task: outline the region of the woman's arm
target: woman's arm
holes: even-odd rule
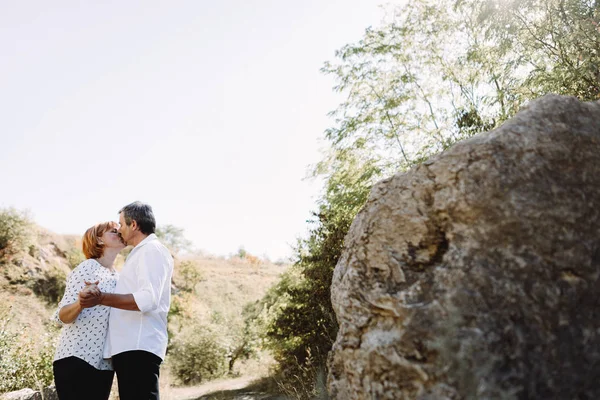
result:
[[[58,315],[60,320],[64,323],[72,323],[78,316],[84,308],[80,302],[79,296],[75,302],[62,307],[59,311]],[[85,288],[79,293],[92,293],[99,292],[99,289],[97,287],[98,281],[91,283],[84,280]]]
[[[83,283],[91,275],[90,269],[93,265],[87,260],[85,260],[70,273],[67,279],[65,292],[63,297],[58,306],[58,310],[54,313],[54,319],[57,323],[64,324],[68,324],[74,322],[81,312],[83,308],[79,302],[78,293],[87,286]]]
[[[79,299],[75,302],[62,307],[59,311],[58,316],[62,322],[67,324],[71,323],[76,320],[76,319],[84,308],[79,304]]]

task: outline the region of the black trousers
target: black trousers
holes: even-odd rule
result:
[[[53,366],[55,384],[58,396],[60,400],[79,400],[83,399],[96,400],[106,400],[109,398],[114,375],[114,371],[100,370],[93,367],[85,361],[73,356],[54,361]]]
[[[113,356],[112,359],[118,382],[120,400],[159,400],[159,369],[162,362],[161,358],[147,351],[127,351]]]

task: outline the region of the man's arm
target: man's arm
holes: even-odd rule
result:
[[[125,310],[136,311],[140,311],[136,302],[132,294],[122,294],[102,293],[100,303],[102,305]]]
[[[138,258],[139,263],[136,271],[137,287],[132,295],[140,311],[144,313],[156,310],[159,306],[159,302],[165,283],[167,279],[168,261],[165,256],[158,248],[147,246],[144,251],[139,253]]]
[[[165,263],[169,264],[158,250],[146,251],[140,255],[139,265],[136,271],[137,282],[139,288],[136,292],[128,294],[121,294],[103,293],[98,290],[91,293],[80,293],[79,297],[79,301],[83,308],[92,307],[98,305],[103,305],[126,310],[146,312],[154,310],[158,307],[158,300],[166,283],[167,273],[167,269]]]

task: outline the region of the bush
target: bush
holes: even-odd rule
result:
[[[203,277],[198,265],[195,261],[187,260],[183,261],[176,265],[175,272],[174,280],[177,287],[186,292],[193,293],[197,284],[203,280]]]
[[[6,209],[0,209],[0,259],[5,259],[23,250],[27,250],[32,241],[32,233],[33,225],[27,213],[11,208]]]
[[[372,173],[364,173],[361,169],[355,170],[340,170],[330,177],[326,187],[327,191],[311,223],[312,227],[307,238],[299,241],[296,251],[296,260],[293,266],[261,301],[263,306],[263,315],[260,320],[262,334],[267,348],[271,350],[278,365],[282,388],[287,387],[286,392],[291,393],[295,391],[299,393],[297,398],[306,398],[301,393],[317,395],[318,386],[316,379],[319,375],[318,371],[326,371],[327,356],[337,335],[338,326],[331,302],[330,291],[334,269],[344,247],[344,240],[353,220],[367,199],[370,190]]]
[[[49,304],[57,304],[65,292],[67,275],[59,266],[52,264],[48,270],[44,271],[43,275],[34,282],[32,288],[35,294],[45,299]]]
[[[184,230],[181,228],[168,224],[170,225],[164,225],[157,227],[156,231],[156,235],[166,247],[168,247],[172,252],[176,254],[183,250],[189,250],[193,244],[184,236]]]
[[[28,337],[28,331],[23,331],[18,334],[10,333],[7,328],[10,321],[6,309],[0,316],[0,393],[29,388],[40,390],[53,383],[53,372],[52,365],[57,334],[53,332],[46,333],[42,338]]]
[[[279,391],[284,394],[287,398],[297,400],[325,400],[329,399],[326,387],[326,371],[324,366],[313,366],[310,354],[308,354],[305,363],[296,365],[278,373],[274,378],[278,386]]]
[[[222,376],[227,373],[227,351],[220,341],[219,334],[206,326],[196,323],[188,327],[183,331],[172,341],[169,356],[169,363],[171,371],[182,384],[196,384],[204,381]]]
[[[66,251],[66,257],[70,268],[73,269],[77,267],[78,265],[86,259],[84,254],[82,250],[76,247],[73,247]]]

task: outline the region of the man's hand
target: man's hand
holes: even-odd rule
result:
[[[90,282],[84,281],[85,285],[84,289],[79,293],[79,302],[82,308],[89,308],[98,305],[101,301],[104,295],[100,290],[97,285],[99,281],[94,282]]]

